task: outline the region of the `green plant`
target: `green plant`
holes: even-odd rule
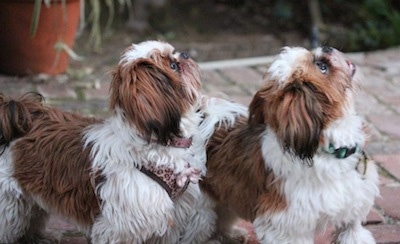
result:
[[[89,45],[92,45],[96,50],[100,47],[102,39],[103,33],[109,31],[112,27],[113,22],[115,18],[115,11],[118,7],[119,11],[123,11],[123,10],[127,9],[129,14],[132,14],[132,0],[117,0],[119,1],[111,0],[87,0],[90,5],[88,18],[87,19],[83,17],[81,22],[83,26],[90,25]],[[102,26],[101,19],[105,15],[107,18],[104,29],[106,31],[102,31],[101,24]],[[105,7],[108,10],[107,13],[103,13]]]
[[[337,15],[329,16],[332,23],[338,24],[343,27],[343,40],[341,43],[346,51],[363,51],[383,48],[400,44],[400,6],[397,0],[358,0],[352,1],[340,0],[336,0],[332,2],[320,2],[325,15],[341,12],[341,15]],[[337,40],[339,35],[332,35],[332,37]]]
[[[119,7],[120,11],[127,9],[129,14],[131,14],[132,6],[132,0],[120,0],[116,1],[112,0],[80,0],[82,8],[81,11],[81,23],[80,25],[82,29],[88,26],[90,27],[89,44],[95,48],[93,49],[97,49],[101,46],[102,36],[101,20],[104,15],[107,15],[108,17],[105,24],[105,30],[111,29],[112,24],[115,17],[115,11],[116,7]],[[66,0],[35,0],[30,30],[31,37],[34,37],[38,27],[40,14],[43,3],[45,7],[50,7],[53,2],[59,2],[63,5],[63,9],[65,9]],[[85,16],[85,7],[87,2],[89,5],[89,13],[87,19]],[[106,14],[103,13],[104,7],[108,10]],[[62,47],[62,45],[60,44],[57,46]]]
[[[352,34],[353,46],[359,45],[367,49],[373,49],[391,46],[400,44],[400,13],[397,9],[393,7],[390,0],[364,0],[358,14],[361,21],[355,25]]]
[[[46,7],[50,7],[51,1],[52,0],[35,0],[34,5],[31,24],[30,29],[30,36],[33,37],[35,36],[36,32],[38,27],[40,14],[42,5],[42,1],[46,6]],[[60,1],[63,5],[63,9],[65,9],[65,0]]]

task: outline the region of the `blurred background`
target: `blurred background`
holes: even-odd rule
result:
[[[346,52],[355,52],[377,50],[399,45],[400,41],[400,1],[392,0],[332,0],[328,1],[310,0],[305,1],[283,0],[93,0],[1,0],[0,6],[0,44],[3,50],[0,60],[0,73],[20,76],[42,74],[56,75],[66,73],[74,74],[99,69],[117,64],[121,52],[131,44],[150,39],[163,40],[169,42],[179,50],[188,52],[197,62],[263,56],[277,54],[283,45],[311,48],[320,45],[329,45]],[[23,51],[17,45],[21,40]],[[70,25],[76,30],[68,30]],[[68,32],[73,37],[67,37]],[[44,61],[47,56],[50,61]]]
[[[286,0],[147,0],[125,0],[113,1],[114,5],[111,9],[105,0],[100,5],[100,27],[93,31],[93,21],[88,21],[84,32],[79,38],[81,42],[88,43],[92,50],[100,51],[104,48],[103,44],[116,39],[122,41],[126,40],[126,44],[147,39],[161,39],[190,50],[192,55],[199,61],[275,54],[282,45],[299,45],[309,47],[318,43],[334,46],[346,52],[366,51],[386,48],[400,44],[400,1],[390,0],[356,0],[352,1],[340,0],[323,1],[313,0],[304,1]],[[87,4],[86,16],[90,16],[93,11],[93,5]]]

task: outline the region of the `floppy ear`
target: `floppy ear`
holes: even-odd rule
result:
[[[249,123],[250,125],[263,124],[265,123],[265,113],[264,109],[265,105],[266,105],[265,100],[262,96],[261,91],[258,91],[254,96],[249,106]]]
[[[179,127],[182,114],[188,105],[184,106],[182,103],[183,97],[183,91],[179,81],[173,79],[179,78],[171,72],[164,71],[156,65],[153,61],[145,59],[141,59],[125,66],[120,65],[114,73],[110,89],[111,91],[111,109],[117,106],[122,109],[128,122],[135,125],[139,131],[146,140],[150,140],[151,136],[155,135],[158,141],[165,144],[174,136],[180,136],[180,129]]]
[[[318,94],[310,83],[299,81],[294,81],[293,83],[284,88],[281,104],[276,111],[278,127],[277,133],[279,138],[281,138],[284,148],[309,164],[313,164],[311,160],[318,147],[323,127],[323,110],[318,98]]]

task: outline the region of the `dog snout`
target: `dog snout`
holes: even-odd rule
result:
[[[180,55],[181,57],[185,59],[189,59],[189,54],[185,52],[182,52]]]
[[[331,47],[327,46],[323,46],[322,48],[322,52],[324,53],[328,53],[327,54],[332,52],[334,49]]]

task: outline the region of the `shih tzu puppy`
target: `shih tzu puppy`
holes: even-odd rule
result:
[[[202,204],[202,194],[197,183],[205,169],[205,145],[208,137],[212,135],[215,123],[225,119],[228,124],[234,121],[236,114],[224,111],[232,105],[227,101],[201,96],[201,83],[198,65],[185,53],[176,52],[170,44],[157,41],[147,41],[132,46],[125,50],[114,72],[110,87],[110,107],[113,116],[103,120],[87,118],[44,105],[39,95],[29,94],[19,100],[7,99],[1,95],[0,104],[0,243],[58,241],[44,232],[44,228],[49,214],[58,214],[76,225],[95,243],[141,243],[145,242],[174,243],[184,239],[187,243],[206,241],[212,233],[215,217],[212,207]],[[238,111],[245,112],[241,107]]]
[[[254,97],[249,108],[249,118],[236,119],[236,124],[228,129],[222,127],[212,136],[207,149],[207,175],[200,183],[202,190],[217,203],[223,211],[223,216],[219,216],[225,226],[218,227],[224,230],[237,216],[252,221],[258,240],[262,243],[313,243],[315,233],[323,230],[329,225],[335,226],[334,241],[338,243],[375,243],[373,235],[361,225],[371,208],[378,193],[378,173],[373,161],[368,159],[364,152],[366,137],[363,121],[357,114],[355,110],[354,98],[359,87],[359,76],[355,65],[336,49],[328,47],[321,47],[311,51],[297,47],[285,47],[268,69],[261,88]]]

